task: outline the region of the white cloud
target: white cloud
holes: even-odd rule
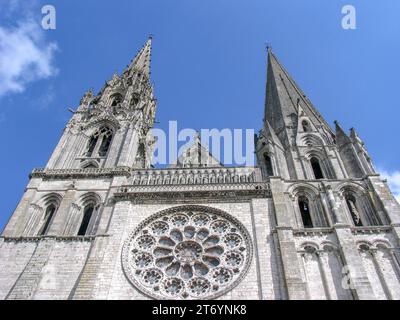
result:
[[[9,93],[18,93],[24,91],[28,83],[38,80],[48,78],[56,74],[57,70],[53,64],[54,53],[57,48],[57,44],[46,42],[44,35],[44,30],[40,28],[40,24],[26,18],[23,22],[19,23],[17,27],[4,27],[0,26],[0,97]]]
[[[33,100],[31,100],[32,105],[36,107],[40,110],[44,110],[48,108],[54,100],[55,98],[54,88],[52,84],[48,85],[44,93],[42,94],[37,98]]]
[[[378,168],[378,172],[380,172],[382,177],[382,178],[387,179],[387,180],[392,192],[396,198],[399,203],[400,203],[400,171],[389,172],[386,170],[383,169],[379,170]]]

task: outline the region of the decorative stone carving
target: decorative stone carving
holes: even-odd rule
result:
[[[117,168],[98,168],[64,169],[50,169],[38,168],[33,170],[30,175],[30,178],[41,178],[46,180],[57,179],[78,179],[97,178],[104,177],[125,176],[129,177],[131,175],[130,168],[126,167],[119,167]]]
[[[107,84],[112,88],[121,87],[123,87],[123,81],[121,77],[116,73],[115,73],[112,78],[113,79],[109,80]]]
[[[155,299],[211,299],[219,296],[231,290],[243,279],[247,272],[251,261],[252,253],[252,244],[249,234],[243,225],[236,219],[223,211],[203,206],[179,206],[155,214],[144,220],[130,235],[125,243],[122,254],[123,268],[128,279],[138,290]]]
[[[86,108],[93,98],[93,93],[91,89],[87,91],[81,99],[80,101],[80,105],[85,106]]]
[[[160,180],[158,184],[162,185],[181,184],[206,184],[211,183],[218,184],[249,183],[260,182],[256,176],[256,168],[251,167],[226,168],[222,167],[220,168],[189,168],[179,169],[137,170],[133,172],[130,181],[131,185],[151,185],[150,180],[150,176],[155,175],[159,176]]]

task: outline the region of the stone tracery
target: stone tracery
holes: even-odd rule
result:
[[[230,290],[239,283],[246,273],[249,266],[252,253],[252,247],[249,234],[241,223],[231,216],[221,211],[207,207],[193,206],[184,206],[170,209],[154,215],[142,222],[126,241],[123,251],[123,264],[125,273],[133,285],[141,291],[156,299],[209,299],[221,295]]]

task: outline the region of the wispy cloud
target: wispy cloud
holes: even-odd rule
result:
[[[7,94],[23,92],[28,84],[34,81],[48,78],[55,75],[58,72],[54,65],[54,54],[57,49],[57,45],[52,42],[48,42],[45,37],[45,32],[40,26],[40,22],[33,19],[31,15],[24,15],[15,26],[4,26],[0,25],[0,97]],[[18,1],[8,1],[8,12],[14,12]]]
[[[379,171],[382,176],[382,178],[387,179],[389,185],[391,189],[391,190],[399,203],[400,203],[400,171],[396,171],[390,172],[384,169],[380,168],[378,168],[378,173]]]
[[[46,110],[53,102],[55,98],[54,88],[53,85],[49,85],[48,87],[47,85],[46,91],[33,101],[32,102],[33,106],[37,107],[40,110]]]

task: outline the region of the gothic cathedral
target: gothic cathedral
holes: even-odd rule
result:
[[[121,75],[115,74],[95,96],[91,90],[85,94],[74,112],[45,168],[33,170],[23,196],[0,237],[0,299],[264,299],[400,299],[400,207],[386,184],[375,171],[364,143],[353,128],[348,135],[336,121],[334,131],[315,108],[269,48],[264,126],[255,140],[257,167],[226,167],[211,155],[197,137],[194,144],[183,153],[173,165],[162,169],[151,166],[155,140],[151,135],[156,109],[156,101],[150,79],[151,37]]]

